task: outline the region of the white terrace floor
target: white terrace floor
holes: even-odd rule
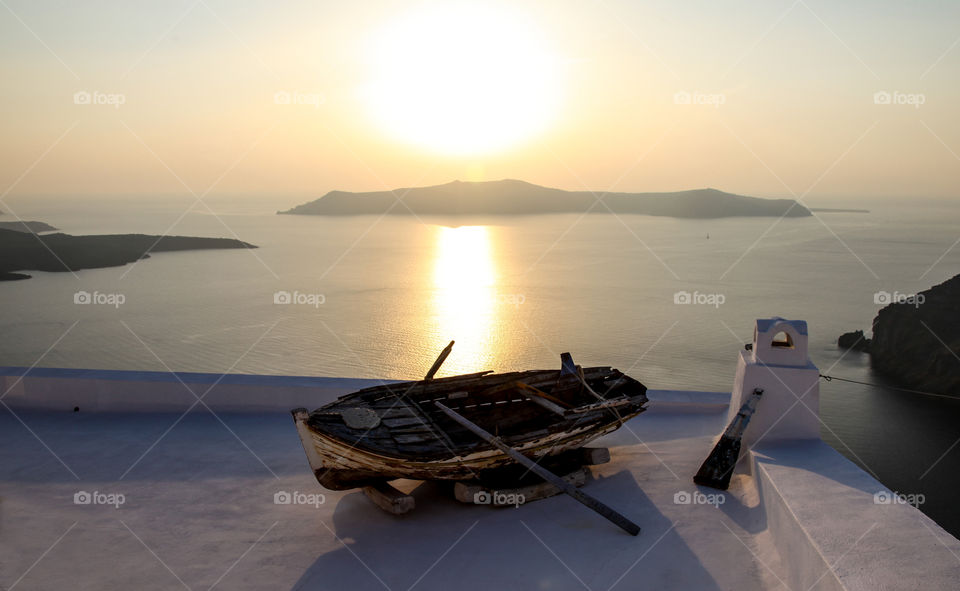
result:
[[[676,501],[716,492],[692,486],[691,478],[726,423],[729,394],[651,390],[649,410],[595,444],[610,447],[612,462],[592,468],[595,479],[584,489],[642,526],[642,534],[633,538],[564,495],[513,508],[460,504],[437,485],[402,482],[397,487],[412,491],[418,505],[413,513],[396,518],[377,509],[360,491],[334,492],[321,489],[311,473],[289,413],[276,411],[312,400],[318,404],[367,384],[357,380],[182,374],[188,384],[220,384],[205,398],[218,414],[199,409],[186,415],[157,409],[186,408],[193,395],[170,375],[40,370],[21,381],[22,369],[6,369],[7,398],[0,413],[0,589],[325,589],[409,591],[413,589],[586,589],[811,590],[956,589],[960,580],[960,542],[908,504],[875,504],[873,494],[890,492],[816,438],[767,444],[748,453],[751,475],[736,475],[729,491],[709,503]],[[274,504],[276,493],[289,493],[299,500],[323,494],[323,504]],[[75,503],[75,495],[86,493],[99,502],[124,500],[120,505]],[[102,412],[113,408],[138,408],[149,412]],[[101,412],[68,412],[75,404]]]
[[[750,478],[737,475],[721,506],[674,503],[676,493],[696,491],[690,480],[725,421],[726,404],[657,404],[654,400],[649,411],[598,443],[611,448],[612,462],[592,468],[596,479],[584,489],[617,509],[644,528],[635,538],[563,495],[516,508],[462,505],[431,484],[415,489],[416,511],[400,518],[382,513],[360,491],[334,492],[321,489],[312,476],[289,414],[190,413],[177,424],[178,414],[58,413],[27,411],[0,414],[0,584],[6,589],[388,589],[396,591],[414,589],[773,589],[781,586],[781,564]],[[277,491],[326,494],[321,506],[273,504]],[[77,491],[125,495],[121,507],[73,503]]]

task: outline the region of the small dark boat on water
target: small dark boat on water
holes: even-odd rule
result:
[[[524,456],[535,459],[572,450],[619,428],[624,422],[645,410],[646,386],[610,366],[581,368],[565,353],[559,370],[533,370],[498,374],[484,372],[434,379],[434,375],[450,351],[452,341],[423,380],[389,384],[359,390],[311,412],[302,408],[291,411],[310,464],[320,484],[333,491],[372,486],[394,479],[437,480],[470,480],[482,473],[518,463],[513,457],[480,438],[451,417],[451,413],[469,420]]]

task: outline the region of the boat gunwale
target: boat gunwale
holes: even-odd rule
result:
[[[541,370],[524,370],[500,373],[495,373],[491,370],[438,378],[415,380],[382,384],[361,389],[347,394],[329,403],[310,412],[334,406],[340,403],[360,398],[366,405],[392,397],[407,398],[418,405],[422,402],[417,397],[425,395],[427,389],[434,390],[446,386],[453,388],[456,382],[478,380],[505,383],[512,380],[520,381],[521,376],[530,377],[535,375],[543,380],[553,374],[559,377],[560,369],[543,369]],[[582,368],[585,380],[589,381],[606,378],[606,374],[619,374],[618,379],[627,378],[646,388],[643,384],[610,366],[594,366]],[[366,398],[372,394],[382,392],[384,396],[377,398]],[[416,392],[417,387],[422,387],[424,391]]]

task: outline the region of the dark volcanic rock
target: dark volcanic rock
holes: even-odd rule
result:
[[[2,221],[0,224],[0,229],[11,230],[29,233],[37,233],[55,231],[59,229],[43,222],[35,221]]]
[[[0,280],[22,279],[30,277],[11,272],[25,270],[56,272],[76,271],[80,269],[118,266],[148,257],[149,252],[213,249],[257,248],[255,246],[235,239],[174,236],[155,236],[138,234],[75,236],[60,233],[43,235],[36,235],[21,231],[0,229]]]
[[[33,276],[29,275],[20,273],[10,273],[0,272],[0,281],[12,281],[29,279]]]
[[[873,369],[910,387],[943,394],[960,396],[960,274],[947,281],[919,294],[910,302],[890,304],[879,311],[873,322],[873,337],[870,350]]]
[[[568,191],[540,186],[522,181],[508,180],[482,182],[453,182],[441,185],[362,193],[332,191],[320,198],[279,213],[307,215],[379,215],[387,213],[395,215],[512,215],[591,212],[598,213],[639,214],[685,218],[716,218],[738,216],[804,217],[812,215],[806,207],[791,199],[766,199],[732,194],[710,188],[666,193],[607,193],[597,194],[587,191]]]
[[[862,330],[858,330],[851,332],[845,333],[839,337],[837,343],[839,347],[846,349],[851,349],[864,352],[869,351],[871,342],[870,339],[866,338]]]

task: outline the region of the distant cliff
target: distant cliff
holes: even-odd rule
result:
[[[256,248],[256,246],[238,240],[223,238],[206,238],[175,236],[157,236],[137,234],[76,236],[61,233],[41,235],[35,235],[23,231],[0,229],[0,280],[24,279],[30,277],[13,271],[30,270],[54,272],[62,272],[123,265],[149,256],[148,251],[155,252],[209,249]]]
[[[868,345],[873,370],[906,386],[936,393],[960,396],[960,274],[945,282],[908,298],[904,302],[892,303],[881,309],[873,321],[873,336]]]
[[[595,203],[599,196],[587,191],[568,191],[540,186],[517,180],[502,180],[485,182],[453,182],[442,185],[414,188],[401,188],[394,191],[361,192],[332,191],[318,199],[278,213],[308,215],[356,215],[389,213],[399,215],[517,215],[559,213],[583,213],[589,209],[595,213],[638,214],[684,218],[715,218],[741,216],[805,217],[812,215],[806,207],[791,199],[764,199],[732,194],[713,189],[703,189],[663,193],[608,193],[603,196],[603,203]],[[396,202],[398,196],[404,203]]]
[[[57,228],[43,222],[35,221],[4,221],[0,223],[0,229],[17,231],[29,233],[36,233],[56,231]]]

